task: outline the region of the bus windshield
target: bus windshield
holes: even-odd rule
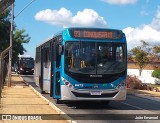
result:
[[[23,59],[20,61],[20,65],[21,64],[23,68],[33,68],[34,66],[34,60],[32,59]]]
[[[90,41],[90,42],[81,41],[79,42],[66,42],[65,47],[65,70],[66,70],[73,73],[88,74],[111,74],[123,72],[125,69],[126,71],[126,44],[124,43],[103,42],[94,42]]]

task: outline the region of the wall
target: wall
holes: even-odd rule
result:
[[[151,76],[153,71],[154,70],[142,70],[142,73],[140,77],[139,74],[139,69],[128,69],[128,75],[134,75],[138,77],[142,82],[143,83],[157,84],[160,84],[160,79],[155,78]]]

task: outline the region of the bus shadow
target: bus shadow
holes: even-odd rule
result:
[[[111,101],[109,104],[102,103],[97,101],[76,101],[74,102],[70,102],[64,103],[69,107],[71,107],[77,109],[105,109],[114,110],[118,108],[116,107],[111,103],[115,103]],[[129,108],[128,110],[130,110]]]
[[[153,106],[149,107],[145,107],[141,106],[143,107],[141,108],[135,105],[129,105],[127,102],[127,101],[120,102],[116,101],[110,101],[110,103],[108,104],[104,104],[103,102],[103,104],[99,102],[83,101],[79,101],[77,102],[73,102],[65,103],[67,106],[72,108],[79,109],[88,109],[93,110],[97,109],[104,110],[108,109],[109,110],[154,110],[156,113],[156,111],[160,111],[160,110],[158,107],[157,109],[154,107]]]

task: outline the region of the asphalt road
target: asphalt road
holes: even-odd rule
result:
[[[144,117],[146,116],[148,117],[152,117],[158,116],[159,118],[160,119],[160,102],[155,101],[148,99],[143,98],[132,95],[127,95],[127,100],[125,101],[120,102],[118,101],[111,101],[108,105],[102,104],[98,102],[77,102],[61,104],[56,104],[54,99],[47,94],[43,94],[43,96],[44,96],[53,103],[60,109],[67,114],[73,119],[79,123],[113,123],[117,122],[134,123],[144,123],[149,122],[147,123],[153,122],[151,123],[156,123],[160,122],[160,120],[146,120],[146,118],[144,121]],[[36,90],[40,91],[39,87],[38,87],[35,85],[33,76],[22,75],[22,78],[28,83],[33,86]],[[137,117],[140,118],[140,119],[141,120],[132,120]],[[141,119],[141,118],[143,118],[143,120]]]

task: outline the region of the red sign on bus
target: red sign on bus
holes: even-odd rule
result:
[[[85,30],[72,29],[74,30],[71,30],[71,35],[75,38],[84,38],[99,39],[120,39],[121,35],[121,32],[120,31],[110,30],[90,30],[92,29],[88,30],[83,29]]]

